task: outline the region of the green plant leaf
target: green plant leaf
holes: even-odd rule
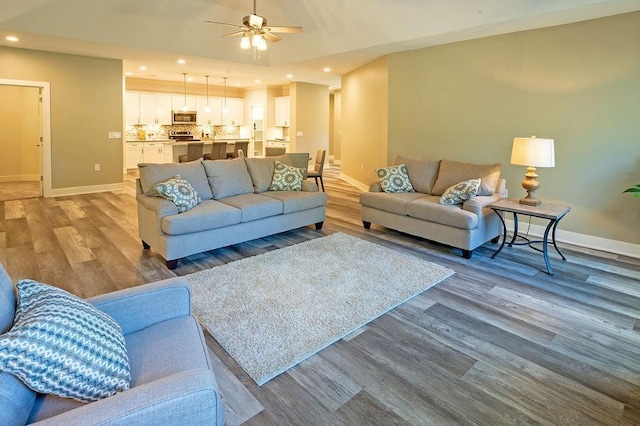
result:
[[[636,197],[640,197],[640,184],[639,184],[627,189],[622,193],[633,193],[633,196]]]

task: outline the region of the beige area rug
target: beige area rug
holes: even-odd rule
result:
[[[452,275],[452,270],[342,233],[338,233],[185,276],[192,287],[192,301],[194,314],[209,332],[239,364],[257,384],[261,385],[317,352],[395,307]]]

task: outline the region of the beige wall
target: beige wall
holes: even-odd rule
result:
[[[388,57],[383,57],[358,69],[342,77],[342,132],[341,155],[341,173],[366,185],[376,179],[375,169],[387,164],[387,143],[389,102],[388,101]]]
[[[573,209],[561,223],[562,230],[640,245],[640,200],[621,194],[622,190],[640,181],[640,45],[640,12],[538,30],[516,33],[389,55],[389,113],[383,110],[353,111],[359,107],[365,108],[380,89],[368,76],[367,70],[375,67],[373,63],[347,76],[343,82],[343,172],[367,184],[371,175],[363,179],[357,172],[361,154],[377,149],[385,152],[385,158],[374,165],[379,167],[391,162],[397,154],[432,159],[444,158],[478,162],[502,162],[510,197],[520,197],[524,192],[520,184],[526,168],[509,164],[513,137],[532,135],[555,139],[556,168],[539,169],[541,187],[536,195],[544,201],[570,204]],[[371,138],[371,130],[388,119],[388,142]]]
[[[125,81],[125,88],[129,91],[138,91],[164,93],[185,94],[185,88],[184,82],[144,79],[127,77]],[[206,96],[207,92],[206,77],[203,75],[189,75],[194,81],[186,83],[186,94],[193,96]],[[209,81],[209,96],[223,97],[225,93],[222,76],[210,76]],[[244,98],[244,89],[228,85],[226,91],[227,97]]]
[[[0,46],[0,78],[6,79],[51,82],[51,164],[53,189],[122,183],[123,156],[122,139],[108,139],[108,131],[123,131],[122,61],[4,47]],[[94,172],[95,163],[101,163],[101,172]]]
[[[314,159],[318,149],[329,150],[329,95],[328,86],[306,83],[296,82],[290,84],[290,120],[292,124],[289,131],[291,151],[296,152],[308,152]],[[302,136],[297,135],[302,131]]]

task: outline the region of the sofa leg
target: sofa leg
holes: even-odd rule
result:
[[[497,244],[499,242],[500,238],[500,236],[497,236],[489,241],[493,244]]]
[[[317,230],[321,230],[323,226],[323,223],[325,222],[317,222],[319,223],[315,223],[315,229]]]
[[[473,250],[468,250],[462,249],[462,252],[463,258],[467,259],[471,259],[473,252]]]
[[[150,245],[148,244],[144,241],[142,241],[143,249],[147,250],[150,249]]]
[[[371,222],[365,221],[363,221],[363,225],[365,229],[370,229],[371,227]]]
[[[178,259],[173,259],[175,260],[167,260],[165,261],[166,265],[169,270],[175,270],[178,264]]]

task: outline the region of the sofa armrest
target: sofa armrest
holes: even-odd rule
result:
[[[125,335],[138,331],[165,320],[177,317],[191,315],[191,309],[190,288],[188,283],[183,277],[178,277],[113,292],[87,299],[87,301],[112,317],[121,327]]]
[[[462,206],[463,210],[469,211],[479,216],[482,214],[482,210],[486,207],[498,201],[504,197],[499,193],[495,193],[489,196],[477,196],[465,201]]]
[[[318,192],[319,190],[318,186],[314,182],[306,180],[302,180],[302,191],[307,192]]]
[[[502,178],[501,177],[498,181],[496,189],[496,191],[494,191],[502,196],[501,198],[505,198],[506,196],[506,179]]]
[[[369,192],[383,192],[380,182],[378,181],[379,182],[374,182],[369,185]]]
[[[160,219],[166,216],[178,214],[178,209],[176,205],[171,201],[160,197],[149,196],[142,194],[137,194],[136,199],[139,204],[146,209],[157,213],[157,214]]]
[[[114,425],[155,424],[169,425],[212,424],[223,426],[224,422],[224,412],[216,380],[212,371],[203,369],[196,369],[179,373],[137,386],[113,396],[93,402],[32,424],[41,426],[50,425],[73,425],[105,424]]]

